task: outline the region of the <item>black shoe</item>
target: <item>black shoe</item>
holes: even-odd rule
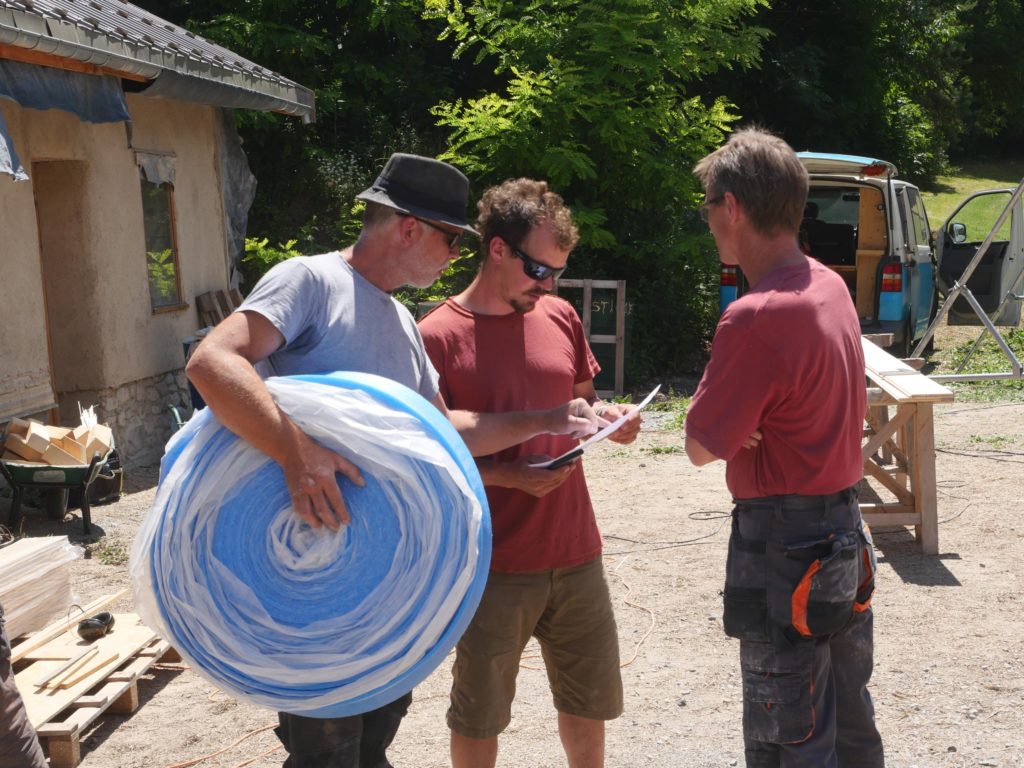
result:
[[[115,621],[114,616],[110,612],[104,611],[95,616],[81,621],[78,625],[78,633],[83,639],[90,640],[95,640],[100,638],[110,632],[114,625]]]

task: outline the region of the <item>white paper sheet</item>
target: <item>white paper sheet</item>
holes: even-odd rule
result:
[[[640,411],[651,402],[660,389],[660,383],[640,402],[636,410],[622,416],[600,430],[580,444],[560,456],[545,462],[530,464],[530,468],[553,468],[563,464],[570,459],[581,455],[587,447],[606,438],[619,429],[636,413]]]

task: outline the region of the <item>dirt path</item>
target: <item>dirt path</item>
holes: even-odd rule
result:
[[[1024,766],[1024,612],[1021,571],[1024,560],[1024,404],[954,404],[937,410],[936,429],[941,555],[923,557],[907,531],[876,532],[880,569],[876,608],[876,669],[872,689],[890,766],[897,768],[965,768],[969,766]],[[737,643],[722,635],[720,597],[730,508],[721,465],[695,470],[680,451],[681,433],[655,417],[637,444],[626,449],[605,442],[588,454],[586,469],[606,542],[606,563],[616,604],[625,669],[626,714],[608,727],[608,766],[742,766]],[[233,701],[191,671],[167,669],[149,675],[141,685],[142,706],[133,716],[105,716],[83,742],[83,768],[160,768],[215,752],[275,720],[272,713]],[[126,550],[153,497],[154,471],[133,471],[129,479],[133,491],[116,504],[94,508],[94,520],[105,536],[73,570],[78,596],[83,603],[126,585]],[[564,765],[543,671],[523,669],[513,721],[502,741],[499,765],[529,768]],[[447,662],[416,690],[413,708],[391,752],[398,768],[447,766],[447,731],[444,722],[449,675]],[[199,764],[211,768],[280,766],[282,758],[271,730],[255,734],[223,754]],[[28,518],[27,532],[38,536],[51,527],[36,513]],[[78,522],[65,524],[61,531],[78,535]],[[539,668],[539,660],[527,658],[523,664]]]

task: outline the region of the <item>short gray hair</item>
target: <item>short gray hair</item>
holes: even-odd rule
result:
[[[732,193],[743,207],[753,226],[760,233],[771,236],[784,232],[797,232],[801,224],[808,191],[808,174],[793,150],[784,140],[765,130],[751,126],[733,133],[726,144],[700,160],[693,169],[701,181],[709,198],[722,196],[727,192]]]

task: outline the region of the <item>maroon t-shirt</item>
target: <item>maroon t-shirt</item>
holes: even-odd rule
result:
[[[752,290],[731,304],[721,316],[714,338],[710,360],[690,406],[686,421],[686,432],[717,457],[727,460],[726,483],[735,499],[787,494],[824,495],[852,486],[862,478],[861,443],[866,402],[865,371],[858,318],[844,281],[837,274],[810,258],[805,263],[772,271]],[[758,448],[742,448],[743,441],[756,429],[764,435]]]
[[[581,322],[571,305],[560,298],[545,296],[526,314],[487,315],[473,314],[450,299],[419,321],[427,353],[439,374],[439,390],[449,408],[483,412],[505,412],[548,409],[572,400],[574,385],[592,379],[600,369],[587,344]],[[493,529],[492,570],[502,572],[526,572],[568,567],[587,562],[600,555],[601,541],[582,469],[580,465],[559,488],[539,498],[518,490],[491,486],[486,487]],[[541,435],[494,455],[499,462],[532,455],[559,456],[579,442],[564,436]]]

